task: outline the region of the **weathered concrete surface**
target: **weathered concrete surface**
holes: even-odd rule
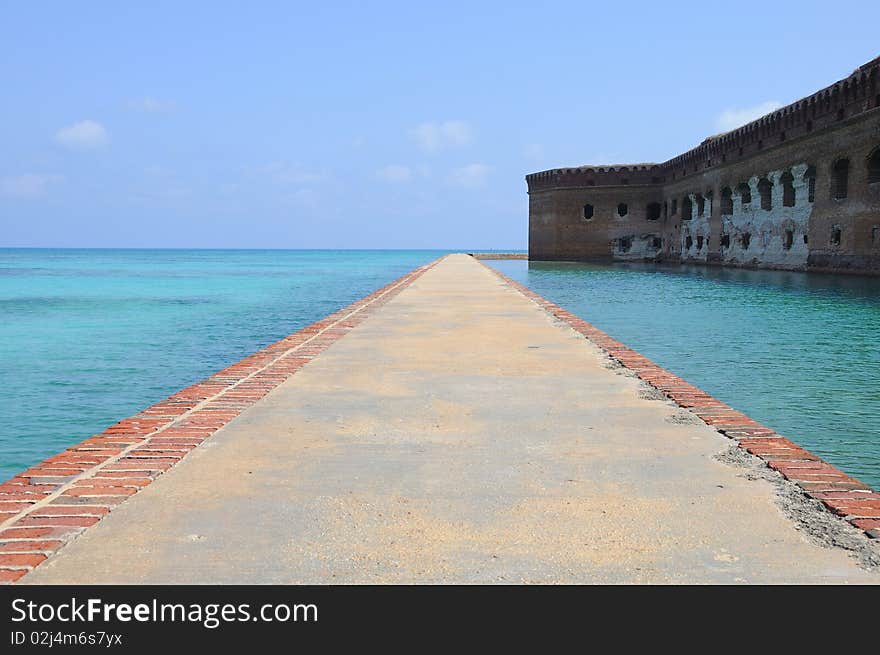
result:
[[[813,544],[778,508],[770,482],[746,479],[741,469],[713,460],[730,442],[703,424],[680,423],[682,411],[664,402],[640,397],[640,382],[608,369],[598,349],[550,317],[471,258],[462,255],[449,257],[159,479],[26,577],[27,583],[271,583],[518,582],[871,582],[880,576],[862,569],[845,551]]]

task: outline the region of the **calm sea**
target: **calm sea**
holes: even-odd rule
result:
[[[444,253],[429,251],[0,250],[0,479],[4,479],[370,292]],[[792,438],[849,472],[880,489],[880,279],[695,267],[609,266],[493,261],[489,263],[730,404]]]
[[[858,478],[880,490],[880,278],[696,267],[665,267],[646,264],[590,265],[493,261],[488,263],[708,392],[789,437]]]
[[[443,253],[426,251],[58,250],[0,249],[0,481],[80,440],[369,293]]]

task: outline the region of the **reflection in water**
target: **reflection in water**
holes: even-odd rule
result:
[[[721,399],[783,433],[857,477],[880,489],[880,277],[633,263],[607,265],[497,261],[488,263]]]

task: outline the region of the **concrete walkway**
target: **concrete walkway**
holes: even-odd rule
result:
[[[778,509],[771,483],[746,478],[742,469],[712,459],[731,442],[702,423],[685,422],[687,415],[667,402],[643,398],[641,382],[610,369],[596,347],[551,317],[472,258],[451,255],[177,465],[27,576],[26,583],[114,583],[699,582],[878,582],[843,550],[814,544]]]

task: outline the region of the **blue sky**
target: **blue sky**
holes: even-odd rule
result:
[[[880,53],[880,2],[848,2],[840,12],[826,2],[759,3],[415,2],[88,3],[0,2],[0,246],[107,247],[525,248],[527,241],[526,173],[563,165],[664,160],[737,123],[829,84]]]

